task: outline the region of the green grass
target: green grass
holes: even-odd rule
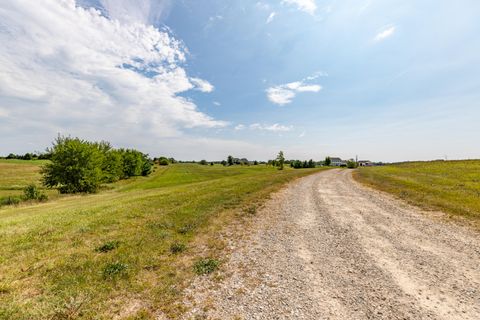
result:
[[[31,160],[31,161],[11,159],[11,160],[0,159],[0,202],[9,196],[19,196],[23,195],[23,190],[28,184],[34,183],[41,187],[41,184],[40,166],[48,162],[44,160]],[[47,195],[53,195],[57,193],[54,191],[49,191]],[[43,191],[47,191],[41,188],[39,188]]]
[[[360,168],[355,175],[358,180],[371,186],[390,193],[424,209],[430,209],[443,211],[451,215],[464,217],[472,221],[477,225],[480,221],[480,160],[467,160],[463,161],[446,161],[416,162],[376,167]]]
[[[196,274],[195,263],[206,258],[221,262],[222,257],[216,256],[223,244],[216,236],[221,228],[235,219],[248,219],[252,207],[258,207],[270,194],[292,179],[312,173],[320,169],[287,170],[281,171],[263,166],[240,167],[204,166],[193,164],[180,164],[159,168],[149,177],[141,177],[113,184],[99,194],[63,196],[44,203],[0,207],[0,319],[110,319],[117,315],[123,318],[138,316],[155,318],[155,312],[160,309],[173,319],[182,313],[182,289]],[[38,167],[21,162],[16,169],[8,164],[9,174],[0,171],[0,185],[6,186],[8,178],[20,187],[38,179]],[[212,264],[207,265],[208,272],[213,271]]]

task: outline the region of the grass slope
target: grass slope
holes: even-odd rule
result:
[[[478,225],[480,221],[480,160],[466,160],[464,161],[446,161],[416,162],[376,167],[360,168],[355,175],[358,180],[376,188],[393,194],[413,204],[426,209],[440,210],[455,216],[466,217]]]
[[[201,258],[220,258],[214,256],[216,247],[221,245],[215,237],[215,232],[230,221],[255,212],[255,208],[271,193],[290,180],[320,170],[316,169],[295,170],[289,169],[281,171],[263,166],[242,167],[204,166],[192,164],[180,164],[159,168],[148,178],[140,177],[112,185],[111,189],[98,194],[61,197],[47,203],[0,208],[0,319],[124,319],[154,319],[155,310],[161,310],[171,317],[181,314],[182,308],[179,303],[183,287],[194,275],[193,264]],[[29,166],[19,164],[25,172],[24,182],[35,176]],[[204,247],[198,239],[206,240]]]
[[[3,198],[10,196],[18,196],[23,194],[23,190],[28,184],[35,183],[40,186],[40,179],[41,177],[39,171],[40,166],[47,162],[43,160],[26,161],[24,160],[8,160],[0,159],[0,203]]]

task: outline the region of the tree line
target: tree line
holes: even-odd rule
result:
[[[52,147],[46,150],[49,155],[50,162],[43,166],[41,171],[43,178],[43,184],[50,188],[55,188],[61,193],[92,193],[97,192],[102,183],[109,183],[135,176],[146,176],[150,174],[152,170],[153,163],[148,157],[148,155],[134,149],[116,149],[112,147],[110,143],[105,141],[97,142],[92,142],[76,138],[59,136],[54,142]]]

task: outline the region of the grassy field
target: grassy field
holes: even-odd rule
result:
[[[39,166],[47,162],[43,160],[28,161],[20,160],[8,160],[0,159],[0,203],[3,198],[10,196],[19,196],[23,194],[23,190],[28,184],[35,183],[40,187],[40,179]],[[50,194],[54,194],[54,192],[49,192]]]
[[[113,184],[99,194],[58,197],[46,203],[30,204],[0,208],[0,319],[154,319],[158,309],[173,318],[182,313],[181,299],[182,289],[195,276],[194,265],[201,259],[211,257],[213,264],[197,266],[197,270],[207,270],[223,259],[217,255],[224,243],[215,236],[221,228],[235,219],[241,220],[256,212],[256,208],[273,192],[289,181],[319,170],[311,169],[279,171],[265,166],[240,167],[204,166],[193,164],[180,164],[157,168],[150,177],[141,177]],[[14,191],[33,180],[38,180],[38,164],[33,162],[1,163],[0,184],[4,191]]]
[[[411,203],[426,209],[441,210],[453,216],[459,216],[467,218],[478,226],[480,222],[480,160],[467,160],[465,161],[448,161],[416,162],[376,167],[370,167],[360,168],[355,175],[358,180],[381,190],[386,191]]]

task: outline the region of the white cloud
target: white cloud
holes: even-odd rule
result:
[[[52,136],[59,132],[86,135],[93,133],[98,137],[119,139],[123,137],[164,137],[181,135],[184,129],[199,127],[210,128],[227,126],[226,122],[216,120],[198,110],[194,103],[178,94],[195,88],[207,92],[213,91],[213,86],[204,80],[189,77],[182,65],[186,60],[186,50],[181,42],[171,36],[167,30],[161,30],[142,23],[108,19],[97,11],[76,6],[73,0],[48,0],[28,1],[13,0],[0,2],[0,43],[0,108],[8,111],[8,120],[2,129],[21,132],[32,132]]]
[[[310,92],[318,92],[323,88],[317,84],[307,84],[306,81],[314,80],[319,76],[311,76],[299,81],[293,82],[268,88],[266,91],[268,99],[272,102],[279,105],[285,105],[291,103],[297,94],[297,93]]]
[[[221,103],[217,101],[215,101],[212,103],[216,106],[221,106]]]
[[[144,24],[155,24],[161,20],[161,18],[168,14],[172,6],[172,0],[97,0],[103,10],[104,9],[107,14],[110,18],[118,20],[124,23],[135,23],[140,22]],[[95,1],[89,0],[81,0],[77,2],[86,6],[90,6],[95,3]]]
[[[243,130],[247,127],[246,126],[242,124],[238,124],[240,125],[235,126],[234,130],[238,131]]]
[[[276,12],[271,12],[266,21],[266,24],[268,24],[272,22],[277,14]]]
[[[282,3],[285,4],[290,5],[294,5],[300,10],[312,15],[314,15],[317,9],[317,6],[315,0],[283,0]]]
[[[298,137],[301,138],[305,137],[306,133],[305,129]]]
[[[289,126],[281,125],[277,123],[271,125],[255,123],[249,126],[250,129],[255,130],[267,131],[276,132],[287,132],[293,130],[293,126]]]
[[[214,90],[214,86],[207,81],[199,78],[190,78],[190,81],[195,85],[195,89],[204,92],[209,93],[213,91]]]
[[[390,37],[395,33],[396,29],[396,27],[395,26],[391,26],[386,28],[377,34],[373,40],[377,42],[382,41]]]

